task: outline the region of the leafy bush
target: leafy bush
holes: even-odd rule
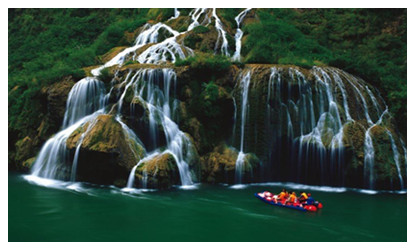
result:
[[[216,55],[204,53],[196,53],[196,56],[189,57],[183,60],[178,59],[175,63],[175,66],[184,66],[189,65],[193,69],[203,72],[207,74],[212,73],[217,73],[219,74],[227,71],[231,65],[230,59],[224,56],[220,55]]]
[[[295,64],[299,62],[311,62],[315,60],[319,60],[323,61],[331,56],[330,51],[319,45],[314,39],[310,39],[299,30],[296,26],[282,20],[277,19],[270,14],[269,12],[259,11],[259,14],[261,22],[252,23],[247,25],[244,27],[247,37],[242,50],[246,63],[278,63]]]
[[[219,96],[219,89],[217,85],[213,82],[209,82],[208,84],[204,83],[203,85],[204,89],[202,92],[201,96],[202,100],[202,105],[201,103],[202,108],[200,109],[204,114],[205,117],[212,118],[216,117],[219,113],[221,108],[217,107],[217,106],[216,102]]]
[[[195,49],[197,44],[203,40],[202,37],[201,37],[192,31],[187,35],[186,36],[184,40],[184,45],[192,49]]]

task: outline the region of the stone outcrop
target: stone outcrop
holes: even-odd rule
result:
[[[206,155],[201,158],[202,166],[202,179],[209,183],[235,183],[235,167],[238,156],[238,151],[235,149],[222,144],[222,145],[215,147],[214,151]],[[253,181],[255,174],[259,171],[260,162],[258,158],[252,153],[248,153],[245,157],[243,163],[242,176],[244,176],[244,183]]]
[[[120,123],[118,123],[112,115],[100,115],[93,121],[84,125],[73,132],[67,140],[67,148],[71,151],[73,156],[76,150],[78,143],[83,142],[80,146],[79,157],[77,171],[77,180],[100,184],[116,184],[121,185],[120,180],[127,180],[130,171],[144,155],[145,151],[142,146],[127,135],[124,131]]]
[[[150,188],[165,189],[169,188],[174,185],[180,185],[180,177],[177,164],[172,154],[166,152],[157,155],[151,159],[140,164],[136,171],[136,185],[134,186],[141,187]]]

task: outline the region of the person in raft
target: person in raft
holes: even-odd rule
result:
[[[300,203],[304,203],[308,198],[308,195],[304,192],[303,191],[300,195],[300,197],[298,199]]]
[[[277,195],[274,195],[274,202],[276,202],[287,199],[288,197],[288,193],[284,187],[281,192]]]
[[[287,205],[287,203],[291,203],[292,204],[297,203],[297,198],[295,192],[291,192],[290,196],[288,197],[284,203],[284,205]]]
[[[314,205],[315,201],[311,196],[311,195],[309,192],[308,197],[306,201],[307,205]]]

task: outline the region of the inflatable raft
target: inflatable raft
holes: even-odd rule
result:
[[[316,212],[317,210],[322,208],[322,204],[318,202],[314,202],[313,204],[302,203],[304,204],[296,203],[292,203],[284,204],[285,200],[280,200],[276,201],[276,195],[272,194],[271,192],[265,191],[261,193],[255,193],[254,195],[259,199],[264,202],[269,204],[272,205],[283,207],[294,209],[305,212],[307,211]]]

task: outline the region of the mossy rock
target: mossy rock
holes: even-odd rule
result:
[[[109,61],[122,51],[128,47],[126,46],[121,46],[119,47],[115,47],[109,50],[108,52],[101,56],[99,58],[101,62],[102,63],[104,64]]]
[[[169,153],[161,153],[153,158],[139,165],[136,171],[136,186],[143,186],[143,179],[146,172],[147,178],[147,188],[167,189],[175,185],[180,185],[180,177],[177,164],[174,156]]]
[[[118,123],[112,115],[99,115],[96,119],[85,124],[73,132],[68,138],[66,143],[68,148],[73,156],[82,134],[86,132],[80,148],[76,180],[90,182],[100,184],[114,184],[115,179],[128,179],[129,172],[140,159],[144,157],[145,153],[145,149],[126,134],[120,123]]]
[[[23,162],[22,166],[23,166],[25,172],[29,172],[34,163],[36,159],[36,157],[31,157],[33,158],[30,158]]]
[[[17,170],[20,171],[24,172],[28,172],[30,168],[31,167],[27,165],[27,160],[32,158],[33,157],[35,153],[34,148],[34,142],[30,137],[26,136],[26,137],[16,142],[15,147],[16,145],[16,152],[15,157],[14,159],[17,166]]]
[[[238,152],[235,148],[229,147],[224,144],[222,144],[216,147],[215,147],[214,151],[207,154],[201,158],[202,166],[202,180],[211,183],[226,183],[235,184],[235,167],[238,156]],[[260,160],[256,155],[251,153],[247,153],[244,158],[243,169],[242,168],[243,181],[244,183],[252,181],[254,177],[255,173],[258,169],[260,165]]]
[[[372,139],[375,151],[375,165],[374,167],[376,179],[375,187],[376,189],[387,190],[401,189],[401,185],[398,172],[396,163],[394,157],[394,153],[391,142],[391,139],[386,128],[381,126],[374,126],[371,130]],[[404,168],[404,164],[405,164],[403,155],[400,152],[398,157],[399,161],[399,165],[401,174],[404,181],[403,186],[406,186],[405,179],[406,181],[406,168]],[[395,141],[396,144],[396,138]]]

